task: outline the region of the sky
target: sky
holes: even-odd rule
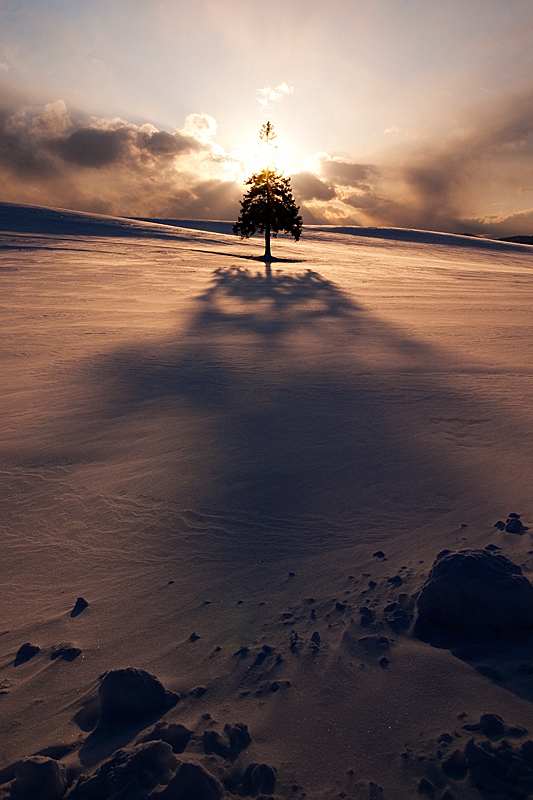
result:
[[[0,200],[48,205],[107,214],[184,219],[236,219],[246,177],[259,167],[254,152],[260,126],[270,118],[277,134],[279,165],[290,181],[305,223],[405,227],[494,236],[533,234],[533,3],[529,0],[269,0],[269,4],[246,0],[0,0]]]

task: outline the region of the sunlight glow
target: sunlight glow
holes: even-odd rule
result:
[[[236,178],[244,181],[254,173],[258,173],[267,168],[276,169],[286,176],[297,173],[302,167],[301,160],[296,158],[289,147],[276,141],[276,146],[256,141],[230,153],[243,166]]]

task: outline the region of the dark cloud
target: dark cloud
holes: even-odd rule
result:
[[[201,181],[190,188],[183,210],[193,219],[215,219],[232,220],[237,218],[239,211],[239,202],[242,198],[243,191],[242,186],[233,181],[224,181],[216,179]]]
[[[321,170],[321,174],[328,180],[339,186],[354,187],[354,188],[365,187],[372,185],[374,179],[379,173],[377,167],[364,164],[353,163],[336,159],[322,160]]]
[[[376,209],[382,205],[384,201],[383,198],[378,197],[370,193],[363,193],[359,194],[352,194],[344,197],[343,202],[356,209],[369,210]]]
[[[314,199],[327,201],[335,197],[335,190],[321,180],[314,174],[308,171],[304,171],[291,176],[291,185],[297,202]]]
[[[242,193],[241,185],[227,178],[225,172],[226,155],[210,138],[216,130],[216,122],[209,115],[196,114],[186,121],[186,129],[172,133],[158,130],[149,124],[138,126],[118,120],[94,119],[72,119],[64,103],[59,101],[38,107],[28,105],[17,108],[0,100],[0,198],[17,202],[39,203],[101,213],[137,216],[236,218]]]
[[[498,236],[532,233],[533,209],[523,207],[530,204],[530,187],[533,183],[533,90],[491,100],[490,105],[480,106],[456,121],[452,132],[395,145],[383,153],[377,165],[356,163],[322,154],[317,157],[317,172],[322,180],[336,194],[329,204],[311,192],[305,195],[307,216],[331,222],[352,219],[353,209],[357,214],[357,224],[428,229]]]
[[[49,178],[57,173],[55,166],[46,155],[19,137],[12,135],[0,127],[0,169],[6,172],[16,174],[22,179],[38,179]]]
[[[463,221],[469,231],[481,234],[490,233],[491,236],[499,237],[523,235],[533,236],[533,208],[512,214],[500,216],[492,215],[478,218],[466,219]]]
[[[48,144],[51,151],[57,153],[67,162],[86,167],[100,167],[112,164],[124,159],[130,150],[131,138],[131,132],[126,128],[121,128],[114,130],[108,130],[86,127],[74,131],[68,136],[51,140]]]
[[[162,131],[146,131],[131,125],[124,125],[110,129],[99,127],[87,127],[79,128],[68,135],[56,138],[48,142],[48,147],[66,161],[80,166],[98,168],[120,162],[141,160],[148,154],[155,159],[164,159],[183,153],[200,150],[200,145],[195,140],[177,133],[173,134]]]
[[[154,156],[174,156],[184,152],[199,151],[201,148],[200,144],[191,137],[182,135],[177,132],[173,134],[163,131],[155,131],[150,133],[145,131],[140,131],[137,135],[136,143],[140,150],[144,150],[150,153]]]
[[[37,141],[36,127],[29,114],[29,107],[13,108],[13,98],[2,96],[0,112],[0,168],[3,173],[11,173],[19,176],[22,180],[43,179],[48,179],[56,174],[57,170],[49,157]]]

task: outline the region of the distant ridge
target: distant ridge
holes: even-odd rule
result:
[[[430,244],[482,248],[497,250],[510,249],[509,244],[522,244],[516,240],[502,240],[486,238],[466,233],[459,234],[403,228],[348,226],[342,226],[313,224],[304,226],[302,241],[306,238],[315,238],[322,233],[373,238]],[[224,234],[233,234],[233,223],[228,221],[206,220],[185,220],[158,218],[134,218],[136,220],[172,226],[189,228]],[[283,234],[279,238],[286,238]]]
[[[182,240],[184,236],[177,229],[173,230],[167,225],[145,222],[123,217],[117,217],[58,208],[11,203],[0,201],[0,231],[10,232],[70,236],[135,237],[144,237]]]
[[[370,227],[319,225],[304,226],[304,235],[308,233],[313,234],[328,233],[375,238],[408,242],[449,246],[490,249],[491,250],[515,250],[520,247],[521,243],[514,241],[509,241],[479,237],[471,235],[402,228]]]
[[[519,236],[505,237],[500,239],[499,241],[516,243],[520,244],[533,245],[533,236],[525,236],[517,235]]]
[[[188,238],[183,229],[200,231],[217,235],[233,235],[233,222],[214,220],[191,220],[121,217],[59,208],[0,201],[0,231],[16,233],[32,233],[41,235],[152,238],[181,241]],[[338,234],[356,237],[364,237],[449,246],[484,248],[494,250],[516,249],[524,245],[529,253],[533,237],[520,236],[503,239],[487,239],[468,235],[400,228],[318,225],[306,225],[302,239],[318,239],[321,235]]]

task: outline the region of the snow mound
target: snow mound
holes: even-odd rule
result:
[[[263,793],[270,794],[274,791],[276,780],[276,774],[274,768],[264,763],[259,763],[252,762],[247,767],[245,771],[243,783],[243,788],[246,794],[254,794]]]
[[[523,576],[521,568],[502,555],[483,550],[462,550],[457,552],[444,551],[438,555],[419,596],[417,603],[419,617],[454,631],[469,633],[499,633],[533,627],[533,585]]]
[[[17,766],[16,775],[12,793],[12,797],[30,798],[34,800],[60,800],[64,795],[67,787],[66,772],[65,768],[52,758],[37,755],[20,760]]]
[[[109,670],[102,676],[99,688],[99,694],[101,709],[98,727],[114,727],[121,724],[133,722],[158,713],[163,713],[176,704],[180,697],[172,692],[167,691],[156,677],[144,670],[130,667],[122,669]]]
[[[161,740],[170,744],[174,753],[182,753],[186,748],[192,736],[192,732],[182,725],[178,723],[170,723],[163,721],[157,723],[154,728],[137,740],[137,744],[157,740]]]
[[[218,780],[199,764],[188,762],[182,762],[175,775],[162,792],[154,792],[152,796],[153,800],[220,800],[223,795],[222,787]]]
[[[82,776],[68,795],[69,800],[105,800],[116,797],[134,797],[136,792],[145,795],[159,784],[165,784],[172,778],[178,762],[169,743],[161,741],[143,743],[127,749],[120,749],[90,777]]]

